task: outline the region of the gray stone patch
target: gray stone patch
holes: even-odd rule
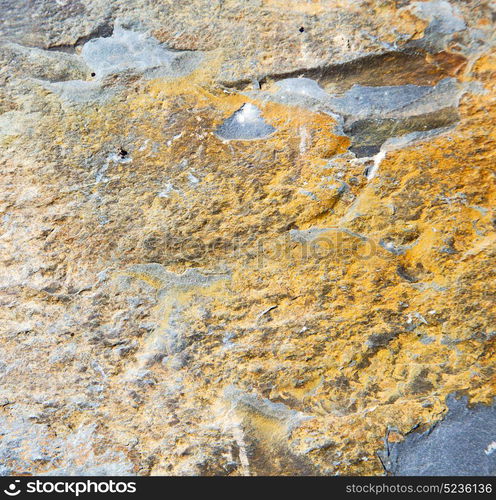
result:
[[[475,95],[487,95],[489,92],[489,90],[485,88],[482,82],[478,81],[471,81],[465,83],[464,87],[466,91],[466,92],[471,93]]]
[[[74,104],[83,104],[91,101],[94,102],[104,102],[119,89],[119,87],[107,88],[108,89],[102,88],[101,83],[98,81],[73,80],[69,81],[53,82],[46,82],[39,80],[37,81],[48,90],[56,94],[64,101]]]
[[[411,9],[414,14],[430,23],[428,29],[432,32],[446,35],[455,33],[466,29],[466,25],[463,19],[457,11],[448,1],[442,0],[433,0],[435,1],[419,2],[412,2]]]
[[[352,231],[346,228],[337,227],[321,228],[314,227],[304,230],[299,230],[293,229],[288,232],[292,241],[295,241],[303,244],[312,242],[319,238],[321,234],[331,232],[331,231],[340,232],[347,234],[350,236],[355,237],[363,241],[367,241],[368,237],[358,233]]]
[[[303,422],[312,419],[313,417],[291,409],[282,403],[275,403],[256,394],[251,394],[233,386],[228,386],[224,391],[224,397],[232,404],[233,408],[243,410],[249,413],[253,413],[261,415],[267,418],[274,419],[282,422],[287,426],[288,432],[295,428]]]
[[[401,255],[405,253],[406,251],[412,247],[412,245],[407,246],[395,245],[391,240],[387,239],[382,239],[379,241],[379,245],[386,250],[394,255]]]
[[[35,426],[29,418],[23,417],[12,420],[3,416],[0,420],[1,427],[0,454],[0,476],[11,475],[18,471],[35,474],[36,466],[41,466],[44,474],[53,476],[86,475],[132,475],[132,464],[122,451],[110,445],[105,446],[103,453],[95,453],[95,449],[101,448],[103,437],[97,433],[95,424],[82,425],[70,433],[53,437],[50,427],[45,423],[37,423]]]
[[[410,48],[416,47],[432,51],[440,51],[446,49],[453,38],[455,34],[467,30],[468,34],[470,38],[475,41],[479,38],[472,30],[468,30],[465,22],[456,6],[444,0],[435,0],[423,2],[413,2],[408,8],[415,16],[428,22],[429,24],[425,30],[422,38],[414,40],[410,40],[407,44]],[[469,47],[468,52],[472,51]]]
[[[22,111],[7,111],[7,112],[0,114],[0,136],[12,136],[21,135],[28,136],[32,133],[36,126],[38,121],[41,117],[41,113],[36,112],[32,113],[26,113]]]
[[[449,409],[444,419],[423,433],[410,433],[404,441],[390,445],[390,450],[383,453],[383,462],[386,468],[391,474],[399,476],[494,476],[496,472],[496,407],[494,403],[489,406],[480,404],[471,408],[467,407],[467,398],[456,399],[453,395],[448,397],[447,402]]]
[[[445,78],[434,86],[419,86],[411,84],[398,86],[390,86],[374,87],[355,85],[341,97],[331,97],[331,106],[335,112],[353,117],[353,120],[365,118],[422,115],[443,108],[457,106],[459,92],[455,78]]]
[[[101,79],[109,75],[130,71],[141,73],[145,73],[151,70],[156,70],[154,76],[183,76],[191,72],[197,65],[201,57],[198,53],[190,52],[180,52],[168,50],[156,40],[142,33],[131,31],[116,24],[112,36],[103,38],[96,38],[89,41],[82,48],[81,55],[86,64],[92,69],[97,79]]]
[[[246,103],[232,115],[228,118],[217,128],[215,132],[218,137],[224,140],[247,140],[262,139],[267,137],[274,133],[277,129],[266,123],[261,114],[260,110],[254,105],[250,103]]]
[[[156,263],[151,263],[147,264],[141,264],[133,265],[121,274],[134,277],[146,276],[160,283],[160,290],[165,290],[176,287],[185,288],[203,286],[207,286],[216,281],[224,279],[229,279],[230,275],[227,273],[208,273],[198,268],[190,268],[185,270],[181,275],[167,270],[160,264]]]
[[[277,82],[276,86],[277,86],[279,95],[294,96],[319,100],[325,100],[329,98],[329,94],[323,90],[315,80],[308,78],[289,78]]]
[[[359,85],[355,85],[341,97],[336,98],[332,98],[332,104],[335,111],[341,114],[354,116],[356,118],[360,118],[387,114],[411,104],[419,99],[423,97],[431,91],[432,87],[412,85],[373,87]]]
[[[435,338],[427,336],[428,335],[422,335],[420,338],[420,342],[425,345],[428,345],[433,343],[434,341],[435,343]]]
[[[14,67],[17,74],[50,81],[61,81],[83,79],[89,76],[89,69],[81,58],[74,55],[56,51],[50,51],[41,49],[34,47],[28,47],[12,42],[0,43],[0,64],[5,67],[11,65]]]
[[[290,229],[289,233],[291,240],[302,244],[306,243],[311,242],[320,236],[320,234],[327,233],[329,230],[329,228],[316,228],[315,227],[308,229],[304,230]]]
[[[434,87],[426,86],[405,85],[394,87],[367,87],[356,85],[341,97],[332,99],[331,108],[344,116],[344,132],[351,137],[353,142],[351,150],[359,156],[370,156],[375,153],[381,151],[381,146],[390,138],[404,136],[415,132],[424,133],[430,130],[447,128],[459,120],[458,108],[459,100],[462,91],[454,78],[445,78]]]
[[[399,137],[393,137],[387,140],[382,146],[381,151],[392,151],[425,141],[430,140],[437,136],[441,135],[450,131],[453,129],[453,125],[445,127],[442,127],[425,131],[418,131],[409,133]]]
[[[76,356],[78,351],[78,347],[76,343],[70,343],[70,344],[63,346],[58,347],[54,349],[49,358],[49,362],[53,364],[58,363],[64,363],[66,364],[72,361]]]
[[[182,323],[182,318],[183,308],[178,305],[174,305],[167,324],[156,329],[147,339],[143,351],[138,354],[137,358],[141,367],[150,367],[154,364],[161,361],[166,357],[180,354],[189,345],[189,341],[185,335],[185,329]]]
[[[92,80],[80,79],[56,81],[35,80],[47,89],[59,95],[64,101],[74,104],[83,104],[91,101],[102,102],[122,88],[122,84],[111,82],[106,78],[113,75],[140,74],[147,78],[157,78],[161,77],[176,78],[184,76],[192,72],[202,60],[202,54],[197,52],[169,50],[153,38],[143,33],[133,31],[120,26],[117,21],[111,37],[94,38],[85,43],[79,55],[70,55],[62,54],[61,58],[69,58],[74,65],[87,68]],[[46,52],[53,58],[53,52],[41,50],[42,53]]]
[[[461,90],[455,78],[445,78],[433,86],[411,84],[392,86],[367,86],[356,84],[342,95],[330,94],[320,87],[317,81],[309,78],[289,78],[280,81],[275,84],[276,91],[272,93],[266,92],[247,92],[247,95],[260,98],[260,95],[267,100],[289,104],[304,105],[310,108],[316,108],[334,115],[341,115],[352,120],[380,118],[416,116],[426,114],[439,109],[458,106]]]

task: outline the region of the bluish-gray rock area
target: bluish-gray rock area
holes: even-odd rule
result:
[[[227,140],[248,140],[261,139],[267,137],[277,130],[265,122],[259,109],[250,103],[246,103],[237,111],[220,125],[216,130],[216,135],[222,139]]]
[[[449,411],[444,419],[424,433],[410,433],[404,441],[392,445],[385,463],[386,467],[392,475],[403,476],[494,476],[496,472],[496,406],[478,405],[472,408],[468,407],[466,398],[455,399],[452,395],[448,400]]]

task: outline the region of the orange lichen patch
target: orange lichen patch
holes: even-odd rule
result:
[[[495,80],[494,76],[496,73],[496,54],[488,54],[479,58],[474,64],[472,68],[471,75],[474,80],[482,82],[482,83],[487,90],[491,90],[495,88]]]
[[[58,255],[82,269],[124,268],[133,263],[154,262],[177,274],[193,266],[230,276],[206,287],[164,291],[161,279],[138,272],[127,274],[162,292],[147,291],[156,302],[145,320],[156,325],[136,340],[133,354],[117,364],[123,373],[145,364],[151,381],[137,411],[117,395],[104,410],[136,426],[153,426],[153,435],[144,434],[142,447],[153,451],[159,442],[167,441],[169,471],[193,454],[192,448],[223,445],[229,451],[239,437],[215,429],[213,402],[229,407],[221,395],[229,384],[312,417],[290,431],[277,419],[237,409],[246,441],[256,450],[252,472],[263,473],[267,463],[280,464],[269,470],[351,474],[380,474],[384,470],[375,452],[382,448],[389,428],[398,429],[398,436],[432,425],[444,415],[446,395],[456,391],[466,392],[472,402],[488,402],[496,395],[495,344],[494,208],[496,201],[494,171],[496,132],[488,126],[496,115],[491,94],[467,94],[460,105],[461,122],[450,131],[387,153],[370,181],[363,172],[371,163],[346,152],[350,139],[337,135],[332,117],[298,107],[263,102],[231,90],[215,88],[201,72],[179,82],[155,79],[95,109],[64,117],[63,123],[43,123],[46,142],[70,151],[59,173],[67,186],[80,186],[75,201],[90,200],[87,205],[74,204],[75,215],[56,236]],[[269,138],[253,141],[221,141],[214,129],[247,101],[259,107],[265,121],[277,129]],[[182,336],[183,346],[164,363],[146,357],[147,351],[172,332]],[[89,177],[87,164],[106,165],[107,155],[126,146],[131,161],[107,163],[106,182]],[[492,58],[482,58],[474,65],[474,73],[488,84],[494,67]],[[159,404],[166,388],[161,382],[175,380],[166,411]],[[124,384],[116,373],[107,382],[117,391]],[[107,300],[100,314],[110,317],[112,301]]]
[[[268,102],[263,108],[265,118],[275,127],[280,131],[281,136],[281,140],[297,141],[298,147],[303,156],[302,160],[306,160],[306,158],[328,158],[346,150],[350,143],[348,137],[336,136],[335,131],[336,123],[335,119],[328,115],[320,112],[313,112],[301,107],[287,106],[280,104]]]
[[[472,68],[472,72],[475,77],[479,76],[482,73],[492,72],[496,71],[496,54],[492,53],[480,57],[475,63]]]
[[[348,454],[356,447],[356,462],[344,466],[343,471],[377,472],[379,466],[373,451],[380,447],[385,425],[397,426],[405,433],[418,424],[429,425],[443,414],[445,396],[454,391],[468,391],[474,401],[489,401],[494,394],[494,363],[485,352],[495,341],[469,339],[478,329],[487,330],[494,313],[492,278],[488,278],[493,260],[493,235],[477,234],[495,230],[491,226],[491,209],[494,198],[494,184],[490,173],[491,157],[476,154],[473,161],[467,161],[474,144],[456,133],[388,154],[380,167],[380,173],[368,189],[369,202],[362,203],[362,208],[394,203],[397,216],[392,228],[385,212],[368,219],[368,233],[378,239],[395,229],[400,236],[404,228],[412,235],[398,243],[413,246],[397,257],[379,258],[367,268],[350,253],[338,261],[330,253],[324,259],[293,270],[294,260],[289,260],[284,264],[271,261],[275,275],[257,273],[272,283],[271,289],[275,295],[281,282],[280,292],[293,297],[313,293],[315,298],[324,268],[342,269],[340,287],[332,287],[322,300],[326,304],[321,323],[315,313],[316,301],[306,300],[282,301],[269,320],[273,327],[281,328],[284,318],[309,318],[305,311],[313,310],[314,327],[301,333],[301,340],[286,341],[277,356],[288,356],[296,373],[298,359],[311,359],[313,368],[326,382],[302,405],[314,412],[343,413],[340,426],[333,418],[329,435],[341,444],[336,427],[348,438],[342,443]],[[463,301],[470,296],[482,301],[484,316],[479,316],[472,331],[466,314],[476,313]],[[412,272],[414,283],[402,282],[396,271],[399,265]],[[322,421],[306,424],[294,433],[295,439],[311,427],[326,428]],[[475,145],[489,151],[493,136],[483,135],[487,143]],[[464,255],[467,250],[478,260],[466,265]],[[247,297],[254,282],[250,279],[240,295]],[[281,382],[281,397],[292,395],[285,383]],[[405,314],[394,311],[401,300],[406,304]],[[368,461],[361,463],[359,454],[368,449]],[[327,349],[321,334],[330,330]],[[309,348],[318,345],[323,349],[318,355]],[[352,296],[359,297],[360,305],[354,305]],[[290,405],[298,398],[285,397]],[[356,420],[355,413],[367,416]],[[451,317],[461,320],[447,320],[448,310]],[[473,373],[474,368],[486,376]],[[450,233],[454,235],[454,243],[449,239]],[[283,274],[274,282],[277,273]],[[291,252],[287,258],[295,259]]]

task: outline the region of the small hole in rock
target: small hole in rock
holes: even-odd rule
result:
[[[299,30],[300,33],[302,33],[306,30],[305,29],[304,27],[300,27]]]
[[[92,72],[91,75],[93,77],[97,76],[96,75],[96,73]]]
[[[126,157],[128,154],[128,152],[122,148],[120,148],[119,152],[119,156],[122,158]]]

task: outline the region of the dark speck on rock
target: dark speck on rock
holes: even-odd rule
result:
[[[418,281],[416,277],[411,275],[402,265],[398,265],[400,266],[397,266],[397,274],[402,278],[409,282],[414,283]]]

